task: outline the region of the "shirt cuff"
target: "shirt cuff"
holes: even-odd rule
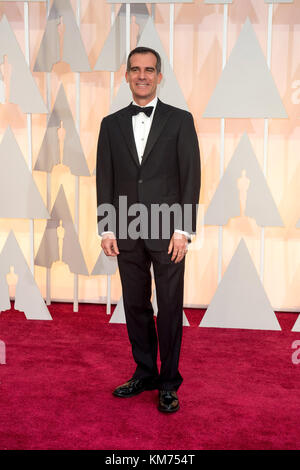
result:
[[[114,239],[115,237],[115,236],[114,232],[110,231],[106,231],[101,233],[101,237],[104,237],[102,236],[108,234],[113,235]]]
[[[188,232],[177,229],[175,229],[175,232],[180,233],[184,235],[189,239],[191,238],[191,236]]]

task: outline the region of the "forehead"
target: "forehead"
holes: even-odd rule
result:
[[[157,59],[155,55],[153,53],[149,52],[150,53],[137,53],[133,54],[130,58],[130,63],[131,67],[137,67],[135,66],[144,67],[156,67]]]

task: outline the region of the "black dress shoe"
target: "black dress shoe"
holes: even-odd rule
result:
[[[146,390],[153,390],[157,388],[156,384],[154,380],[144,379],[130,379],[129,381],[118,387],[113,391],[113,395],[123,398],[131,397],[137,395],[142,392]]]
[[[170,413],[172,412],[176,412],[179,408],[179,402],[178,397],[176,391],[165,391],[161,390],[160,392],[159,390],[159,397],[158,410],[164,412]]]

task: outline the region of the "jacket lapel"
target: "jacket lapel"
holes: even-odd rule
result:
[[[131,155],[136,164],[140,167],[140,164],[135,143],[132,125],[132,118],[129,109],[129,105],[128,107],[124,108],[120,114],[118,116],[119,125]]]
[[[141,164],[143,165],[147,159],[154,145],[158,139],[168,119],[168,111],[170,111],[170,107],[162,102],[158,99],[157,105],[155,111],[150,131],[148,137],[144,153]]]

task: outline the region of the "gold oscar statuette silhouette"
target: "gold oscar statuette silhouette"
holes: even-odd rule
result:
[[[2,61],[0,56],[0,104],[4,105],[0,107],[0,122],[5,126],[9,126],[14,127],[18,125],[23,122],[22,112],[17,103],[11,100],[15,98],[11,92],[12,88],[13,66],[10,62],[9,57],[4,53]]]
[[[64,46],[65,40],[66,26],[63,20],[63,16],[60,16],[57,23],[57,34],[56,38],[58,51],[57,56],[57,61],[53,64],[52,69],[52,71],[59,75],[66,73],[71,71],[70,65],[66,62],[64,60]]]
[[[18,280],[18,276],[14,271],[14,266],[10,266],[10,272],[6,275],[6,279],[8,286],[9,290],[9,294],[10,298],[15,298],[16,288],[16,287]]]
[[[230,219],[229,225],[232,230],[243,233],[245,235],[253,235],[257,228],[256,220],[252,218],[245,215],[246,211],[247,204],[248,192],[250,185],[250,180],[247,176],[245,168],[243,169],[240,176],[237,180],[237,184],[236,184],[238,192],[240,212],[240,215]]]
[[[64,166],[66,165],[63,165],[64,144],[65,140],[66,132],[65,128],[63,127],[63,123],[61,120],[60,126],[61,127],[57,128],[57,132],[59,145],[59,164],[57,165]]]
[[[59,221],[59,225],[57,228],[58,247],[59,251],[59,258],[58,263],[60,264],[64,264],[63,259],[62,261],[63,246],[65,231],[65,230],[62,224],[62,220]]]

